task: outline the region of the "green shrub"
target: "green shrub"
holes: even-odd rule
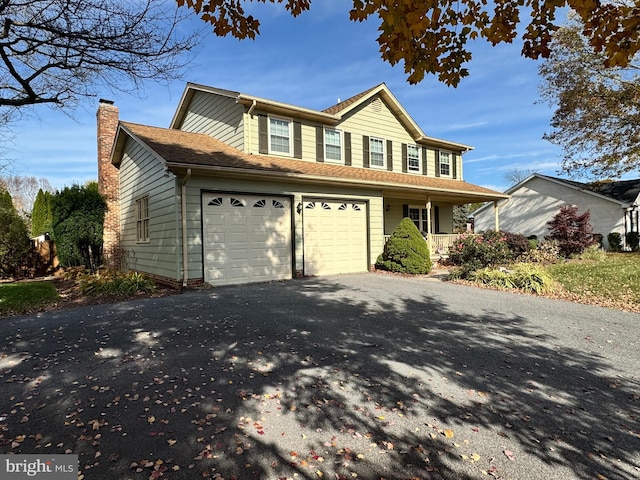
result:
[[[612,252],[622,252],[622,235],[618,232],[612,232],[607,235],[608,245],[608,250]]]
[[[518,264],[511,270],[500,270],[485,268],[477,271],[470,274],[469,279],[479,283],[501,289],[517,289],[529,293],[544,293],[553,290],[554,286],[554,282],[549,273],[539,266],[531,264]]]
[[[126,273],[117,271],[104,269],[99,271],[95,274],[86,274],[81,276],[79,282],[80,291],[84,294],[91,295],[129,295],[137,293],[151,293],[155,290],[155,286],[152,280],[139,273],[134,271]]]
[[[9,192],[0,190],[0,277],[10,277],[18,275],[21,269],[25,266],[31,250],[27,227],[15,208],[11,196]]]
[[[58,257],[63,267],[85,266],[93,271],[102,263],[102,243],[104,214],[106,210],[106,202],[99,193],[97,182],[92,182],[84,186],[75,185],[68,187],[52,196],[50,200],[51,204],[53,239],[56,243]]]
[[[506,236],[501,232],[489,230],[479,235],[462,235],[455,240],[449,250],[449,258],[452,263],[461,268],[463,277],[470,272],[483,268],[497,266],[506,264],[512,260],[514,256],[507,243]]]
[[[430,253],[426,242],[411,219],[407,218],[403,218],[392,234],[384,249],[383,253],[378,256],[376,263],[376,268],[390,271],[398,273],[417,274],[426,274],[432,269],[432,263],[430,257]]]
[[[632,252],[637,252],[640,248],[640,233],[636,232],[627,232],[625,236],[627,247],[629,247],[630,248]]]

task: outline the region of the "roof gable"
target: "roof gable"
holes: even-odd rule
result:
[[[472,150],[471,146],[427,136],[400,103],[384,82],[378,85],[355,95],[337,104],[323,110],[316,110],[267,99],[235,91],[211,87],[193,83],[187,83],[169,128],[179,129],[187,113],[194,95],[197,91],[234,98],[236,102],[244,105],[251,111],[256,108],[275,114],[310,120],[316,122],[327,125],[336,125],[353,111],[371,101],[376,96],[382,100],[404,128],[416,142],[461,152]]]

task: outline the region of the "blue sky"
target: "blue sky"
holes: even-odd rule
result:
[[[427,135],[470,145],[476,149],[464,155],[464,177],[466,181],[501,191],[511,186],[503,176],[512,169],[531,170],[557,176],[561,151],[541,138],[549,129],[552,108],[538,101],[538,62],[521,58],[519,44],[492,47],[483,41],[473,46],[473,59],[468,66],[471,74],[455,89],[439,83],[435,77],[427,77],[418,85],[408,85],[402,64],[392,67],[382,61],[378,50],[376,22],[355,23],[348,20],[349,3],[342,0],[313,1],[311,11],[295,19],[281,9],[270,5],[249,6],[262,22],[261,34],[255,41],[216,37],[194,17],[193,26],[200,29],[200,43],[189,68],[180,79],[167,86],[146,82],[142,93],[137,96],[107,91],[101,92],[100,97],[112,99],[119,108],[121,120],[164,127],[168,126],[186,83],[193,82],[228,89],[314,109],[323,109],[382,82],[386,84]],[[98,97],[85,100],[70,116],[44,107],[34,109],[35,116],[13,125],[15,135],[6,156],[12,160],[11,174],[46,178],[56,189],[97,178],[95,120]]]

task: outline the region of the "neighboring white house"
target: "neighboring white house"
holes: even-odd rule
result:
[[[510,195],[510,199],[498,202],[499,224],[501,230],[522,234],[526,236],[536,235],[540,240],[549,234],[548,223],[563,205],[577,205],[579,213],[589,211],[594,234],[601,234],[607,248],[607,235],[612,232],[619,232],[623,238],[627,232],[638,231],[638,205],[640,201],[640,179],[621,181],[609,181],[586,183],[557,178],[536,173],[504,192]],[[471,214],[474,219],[474,230],[479,232],[495,228],[495,213],[493,204],[487,204]]]
[[[104,228],[105,256],[110,265],[143,272],[153,277],[182,285],[206,282],[215,286],[284,279],[305,275],[321,275],[367,271],[383,249],[385,239],[405,215],[410,217],[430,242],[435,233],[453,233],[452,213],[454,205],[505,199],[506,195],[463,181],[463,154],[472,148],[466,145],[426,135],[383,83],[324,110],[315,110],[237,92],[188,83],[168,129],[118,121],[118,108],[103,100],[98,111],[99,185],[108,205]]]

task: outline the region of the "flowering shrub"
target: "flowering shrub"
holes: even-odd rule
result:
[[[502,265],[506,264],[514,258],[514,254],[510,249],[504,232],[495,231],[489,230],[480,235],[463,235],[456,240],[450,248],[449,253],[449,259],[455,265],[460,267],[464,278],[468,273],[482,268]]]

